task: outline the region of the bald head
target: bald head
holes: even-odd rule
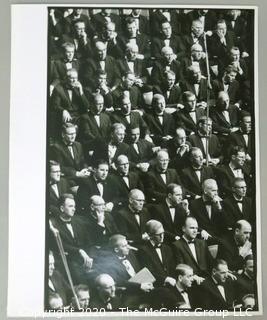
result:
[[[127,156],[125,155],[121,155],[117,158],[116,162],[116,166],[119,173],[124,176],[128,175],[129,171],[129,161]]]
[[[235,231],[234,237],[238,245],[244,245],[250,238],[251,233],[252,229],[251,225],[248,221],[244,220],[240,220],[236,222]]]
[[[106,274],[101,274],[96,278],[95,282],[98,293],[100,297],[104,300],[115,297],[115,283],[113,279],[110,275]]]
[[[207,179],[202,183],[203,194],[206,200],[210,200],[211,201],[216,197],[218,196],[218,189],[217,182],[213,179]]]
[[[149,235],[156,234],[163,229],[163,227],[162,223],[157,220],[149,220],[146,224],[145,229],[146,227],[146,231]]]

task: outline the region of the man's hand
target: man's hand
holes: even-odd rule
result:
[[[114,206],[115,205],[111,202],[108,202],[107,204],[106,202],[105,211],[110,212],[111,212]]]
[[[173,138],[171,137],[173,136],[167,135],[162,137],[163,140],[167,140],[167,141]]]
[[[151,283],[141,283],[141,287],[140,287],[142,291],[147,292],[149,292],[154,289],[153,284]]]
[[[182,208],[186,211],[187,214],[189,211],[189,203],[187,199],[183,199],[181,202],[181,204]]]
[[[67,110],[63,110],[62,117],[62,121],[66,123],[67,122],[71,121],[72,119],[72,118],[68,111]]]
[[[247,240],[243,246],[241,247],[239,247],[239,255],[243,257],[244,258],[252,253],[251,248],[251,242]]]
[[[201,233],[201,235],[202,239],[207,240],[208,240],[209,236],[210,238],[211,236],[206,230],[202,230]]]
[[[74,84],[74,87],[78,89],[81,96],[82,94],[83,96],[83,91],[82,84],[78,81],[77,80]]]
[[[205,279],[205,278],[195,275],[193,277],[194,281],[198,284],[196,285],[200,285]]]
[[[212,201],[215,205],[218,210],[222,210],[221,201],[223,200],[217,195],[215,195],[212,200]]]
[[[188,144],[185,144],[181,145],[181,146],[177,148],[177,155],[178,153],[181,157],[182,156],[187,152],[189,152],[189,146]]]
[[[142,240],[148,241],[150,238],[149,236],[146,232],[142,234]]]
[[[157,146],[158,147],[153,147],[152,150],[153,153],[156,153],[161,150],[161,147]]]
[[[219,164],[220,160],[219,158],[211,158],[213,159],[209,159],[209,164],[215,166],[218,164]]]
[[[146,134],[144,139],[149,142],[152,143],[153,143],[153,141],[151,137],[150,137],[148,133],[147,136]]]
[[[76,172],[76,177],[82,178],[86,178],[90,176],[91,172],[86,168],[85,168],[81,170]]]
[[[140,163],[135,166],[139,169],[141,170],[139,171],[146,172],[147,172],[149,168],[150,164],[148,163]]]
[[[232,272],[228,271],[227,276],[228,277],[232,280],[235,280],[233,281],[237,280],[237,278]]]
[[[200,101],[202,102],[197,103],[197,107],[204,109],[208,108],[207,107],[207,103],[204,101]]]
[[[92,268],[93,260],[94,259],[90,258],[84,250],[80,249],[79,252],[81,256],[83,259],[83,265],[86,269],[90,269]]]
[[[135,81],[135,85],[137,85],[139,87],[143,87],[144,84],[142,79],[140,78],[136,78]]]
[[[165,281],[164,282],[165,285],[168,284],[174,287],[176,284],[176,280],[174,278],[170,277],[166,277]]]

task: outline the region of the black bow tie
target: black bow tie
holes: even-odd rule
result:
[[[179,292],[182,293],[180,294],[187,293],[187,290],[183,290]]]
[[[189,244],[194,244],[196,242],[194,240],[190,240],[186,242]]]
[[[154,245],[155,250],[157,248],[161,248],[161,244],[157,244],[159,245]]]
[[[244,200],[236,200],[237,203],[241,203],[242,205],[243,201]]]
[[[204,201],[205,205],[210,205],[211,207],[212,203],[211,201],[205,201],[205,203]]]
[[[201,171],[203,169],[201,168],[193,168],[194,171]]]
[[[60,219],[62,222],[63,223],[67,225],[67,224],[71,224],[71,220],[66,220],[68,221],[61,219]]]

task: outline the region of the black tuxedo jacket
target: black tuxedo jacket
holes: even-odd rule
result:
[[[143,209],[140,213],[140,226],[138,223],[133,212],[128,208],[130,207],[126,207],[119,209],[114,215],[115,220],[119,229],[120,233],[126,236],[128,240],[131,240],[138,244],[142,242],[142,235],[145,231],[145,226],[146,222],[150,220],[151,216],[149,212],[144,208]]]
[[[246,144],[246,142],[243,136],[243,134],[239,129],[238,131],[230,133],[228,137],[227,144],[229,150],[234,146],[239,146],[245,149],[246,153],[248,153],[251,157],[252,155],[252,151],[253,137],[251,133],[248,134],[248,144]]]
[[[232,310],[233,308],[233,303],[235,299],[234,292],[233,282],[229,278],[224,285],[225,294],[226,300],[224,300],[224,299],[215,283],[211,277],[207,277],[199,287],[198,289],[199,293],[198,298],[199,296],[199,304],[203,309],[208,310]]]
[[[82,183],[79,187],[77,193],[77,204],[80,210],[88,210],[89,208],[89,200],[91,196],[96,195],[100,195],[95,178],[92,175],[87,178],[82,180],[84,181]],[[114,191],[112,183],[110,177],[106,177],[108,178],[103,182],[103,199],[107,202],[113,201]]]
[[[233,236],[234,235],[228,235],[224,240],[219,246],[218,249],[217,258],[225,260],[227,262],[229,270],[234,271],[240,270],[243,269],[245,261],[243,257],[239,255],[239,249],[237,245]]]
[[[255,294],[255,288],[256,290],[255,284],[256,286],[255,280],[249,277],[243,271],[243,273],[237,276],[237,279],[234,284],[235,284],[235,295],[237,298],[239,303],[242,303],[242,299],[245,295],[250,294]]]
[[[199,180],[196,173],[192,167],[193,166],[189,166],[185,168],[184,168],[181,173],[181,178],[183,186],[191,192],[194,196],[203,194],[202,193],[202,183],[207,179],[214,179],[215,177],[214,173],[212,168],[210,167],[203,166],[201,170],[201,178],[199,182]]]
[[[121,287],[125,287],[128,291],[136,291],[140,288],[140,284],[134,283],[128,281],[131,277],[128,272],[127,272],[122,260],[113,252],[108,252],[96,259],[95,264],[95,268],[99,274],[102,273],[106,273],[110,275],[115,281],[117,286]],[[126,258],[131,264],[135,272],[139,272],[141,268],[138,260],[134,253],[131,250]]]
[[[103,30],[107,23],[107,20],[106,20],[104,15],[100,12],[91,16],[91,23],[94,27],[97,34],[100,34]],[[111,21],[111,22],[115,23],[116,29],[116,31],[120,31],[121,29],[121,21],[119,16],[115,14],[111,13],[109,17]]]
[[[129,160],[134,167],[136,164],[144,162],[150,162],[154,155],[152,149],[154,146],[152,143],[146,140],[142,139],[140,139],[137,143],[137,144],[139,152],[138,154],[132,144],[129,144],[128,155]]]
[[[53,111],[59,113],[63,112],[63,110],[67,110],[73,118],[77,117],[76,118],[83,114],[87,112],[89,108],[89,103],[85,95],[80,95],[80,91],[76,88],[72,89],[72,99],[71,101],[68,92],[67,87],[64,85],[59,84],[54,88],[50,101],[51,111]]]
[[[92,143],[95,139],[107,139],[110,133],[111,125],[111,121],[109,115],[104,112],[101,112],[99,116],[100,120],[100,127],[98,126],[96,121],[94,115],[91,113],[84,114],[80,119],[79,130],[79,137],[80,141],[84,144],[86,143],[88,144]]]
[[[150,29],[149,22],[148,18],[141,13],[138,18],[136,17],[131,13],[129,16],[129,17],[131,17],[135,19],[138,19],[139,21],[139,31],[141,34],[145,33],[146,35],[150,35]],[[128,16],[125,17],[126,19]]]
[[[210,53],[210,59],[219,59],[214,61],[222,60],[220,61],[222,61],[227,58],[227,54],[232,47],[236,45],[237,45],[237,40],[235,34],[231,31],[227,31],[226,36],[225,34],[226,45],[221,42],[219,36],[215,33],[209,38],[207,39],[209,51]]]
[[[79,142],[75,141],[72,146],[74,155],[74,160],[72,157],[67,145],[62,141],[59,142],[54,144],[50,149],[50,157],[51,159],[56,161],[60,164],[62,172],[66,176],[64,177],[72,179],[76,178],[76,171],[80,171],[82,169],[86,167],[82,146]]]
[[[78,44],[75,55],[77,58],[78,59],[82,61],[83,60],[88,58],[92,56],[93,51],[92,46],[92,42],[89,36],[88,38],[88,35],[86,41],[88,42],[85,44],[78,39],[76,35],[72,34],[70,35],[64,34],[60,37],[59,42],[61,45],[67,42],[69,42],[75,45],[75,49],[76,48],[76,44]]]
[[[226,229],[226,219],[225,214],[223,210],[218,210],[213,204],[211,207],[211,218],[209,218],[207,210],[204,202],[202,198],[201,198],[193,200],[190,204],[190,208],[191,214],[195,217],[198,222],[199,229],[201,230],[205,230],[213,237],[217,240],[216,238],[220,238],[220,237],[225,235]]]
[[[167,87],[162,85],[163,86],[155,86],[154,89],[154,93],[158,93],[163,95],[165,99],[166,103],[166,107],[172,107],[176,108],[178,103],[182,102],[181,101],[181,90],[179,86],[175,85],[169,90],[168,89]],[[169,95],[167,95],[167,92],[169,91]]]
[[[95,310],[105,309],[107,311],[122,311],[118,308],[120,308],[127,307],[123,305],[120,297],[118,296],[116,296],[108,301],[106,301],[106,302],[101,299],[97,293],[95,293],[92,298],[89,305],[90,308],[95,308]],[[109,306],[111,306],[111,310],[106,308]]]
[[[201,36],[197,39],[193,39],[192,35],[190,34],[186,34],[185,36],[184,34],[182,38],[184,46],[187,53],[190,53],[191,51],[191,47],[195,44],[200,44],[202,47],[204,52],[205,48],[205,45],[204,38],[205,37]]]
[[[224,199],[223,204],[223,206],[227,221],[227,226],[233,228],[238,220],[240,220],[244,219],[248,221],[253,224],[255,223],[255,219],[256,217],[253,210],[251,198],[247,197],[244,197],[242,201],[242,213],[239,207],[237,202],[233,196],[234,195],[229,195],[228,197]]]
[[[182,227],[184,223],[187,214],[186,212],[180,205],[176,206],[175,211],[174,222],[172,219],[170,211],[168,206],[167,205],[166,200],[161,203],[152,205],[149,208],[151,215],[155,219],[159,221],[163,224],[164,229],[166,238],[166,241],[171,242],[175,241],[175,238],[177,235],[180,236],[182,235]]]
[[[213,158],[222,158],[222,154],[221,145],[217,136],[213,134],[212,133],[209,137],[208,142],[208,151],[209,155]],[[199,134],[193,134],[188,137],[188,141],[190,142],[193,147],[197,147],[200,148],[204,156],[206,156],[205,148],[204,147],[201,137]]]
[[[144,183],[145,191],[148,201],[153,203],[154,202],[159,203],[165,200],[165,199],[167,195],[167,186],[171,183],[175,183],[181,185],[182,185],[181,182],[180,178],[177,173],[176,170],[172,169],[167,169],[166,174],[166,185],[162,178],[160,174],[157,170],[152,170],[146,173],[144,177]]]
[[[236,106],[232,105],[230,105],[228,111],[229,113],[230,123],[227,121],[221,111],[215,109],[217,108],[211,108],[211,111],[210,116],[213,121],[213,131],[219,134],[226,134],[226,135],[230,133],[230,129],[234,127],[237,127],[239,123],[239,110]]]
[[[160,87],[161,88],[164,84],[165,71],[169,69],[175,73],[176,77],[175,82],[177,83],[180,79],[181,75],[181,71],[180,62],[176,60],[173,60],[169,66],[166,61],[162,59],[161,59],[157,61],[156,61],[152,69],[151,74],[151,82],[152,84]]]
[[[68,258],[78,262],[81,261],[79,250],[82,249],[88,252],[91,245],[90,241],[88,237],[88,232],[86,229],[82,219],[78,216],[74,215],[71,219],[71,225],[73,229],[74,239],[71,233],[64,222],[57,216],[50,219],[53,225],[59,232],[65,252],[68,254]],[[50,247],[53,251],[58,252],[58,249],[54,235],[50,232],[49,239]]]
[[[145,59],[149,59],[151,55],[151,51],[150,38],[145,34],[137,34],[135,40],[136,38],[136,43],[138,47],[139,51],[139,54],[143,54],[145,58]],[[126,46],[126,45],[130,40],[129,36],[123,35],[122,36],[118,38],[118,42],[124,52],[125,52]]]
[[[162,262],[160,259],[156,251],[156,250],[150,242],[148,242],[140,247],[138,252],[139,260],[143,267],[147,267],[149,269],[156,279],[155,286],[160,286],[164,284],[164,280],[169,276],[174,278],[176,264],[173,257],[173,253],[171,247],[163,243],[161,246]]]
[[[205,277],[211,271],[212,267],[213,259],[208,249],[207,244],[205,240],[195,239],[195,246],[197,258],[197,261],[195,260],[187,243],[182,237],[181,239],[175,241],[173,245],[177,264],[182,263],[189,265],[193,269],[194,273],[201,276],[201,275]]]
[[[187,76],[187,68],[192,65],[192,60],[191,56],[185,56],[181,61],[181,79],[185,79]],[[206,61],[203,59],[197,62],[199,62],[199,66],[201,71],[201,74],[206,77],[207,77],[207,72]]]
[[[171,296],[170,308],[178,308],[182,305],[186,303],[183,296],[177,288],[176,286],[170,288]],[[186,291],[187,293],[191,309],[190,307],[189,310],[193,310],[198,307],[198,303],[197,305],[198,300],[196,294],[195,296],[195,292],[194,288],[188,288]]]
[[[125,91],[128,91],[131,103],[132,109],[136,109],[140,108],[141,105],[142,107],[142,98],[141,93],[138,87],[134,85],[129,89],[125,89],[122,85],[119,85],[112,93],[113,100],[114,106],[115,109],[120,107],[121,99],[124,94]]]
[[[49,184],[49,209],[52,214],[54,214],[58,213],[59,209],[58,204],[60,196],[65,193],[69,193],[70,189],[70,185],[67,179],[66,179],[62,177],[58,183],[57,184],[58,191],[59,197],[58,197],[53,188]]]
[[[143,61],[144,60],[142,60],[137,59],[133,61],[134,65],[134,70],[135,76],[142,79],[144,83],[146,81],[148,75],[146,69],[146,67]],[[120,73],[121,79],[125,74],[126,72],[130,72],[131,71],[127,62],[126,58],[125,57],[121,59],[120,59],[117,61],[118,67]]]
[[[196,94],[196,92],[195,87],[193,83],[187,80],[183,80],[180,82],[180,86],[182,90],[182,92],[189,91],[190,91],[195,94],[197,101],[198,102],[205,101],[206,103],[207,99],[207,79],[203,77],[202,77],[200,81],[199,86],[198,94]],[[212,96],[212,91],[211,93],[211,98]]]
[[[232,194],[232,185],[235,178],[234,174],[230,167],[229,168],[229,164],[226,164],[216,168],[216,180],[218,183],[219,188],[220,192],[223,196],[227,196]],[[248,187],[248,195],[250,191],[250,185],[251,181],[249,168],[245,165],[241,170],[242,170],[244,177]]]
[[[56,60],[52,60],[51,62],[50,70],[50,83],[53,83],[53,85],[57,84],[59,81],[63,81],[66,79],[67,73],[66,63],[64,59],[60,59]],[[78,72],[79,75],[80,64],[79,60],[78,60],[74,58],[72,62],[72,68],[76,69]]]
[[[228,93],[230,99],[230,103],[233,104],[234,104],[240,101],[241,97],[240,89],[240,85],[238,81],[237,80],[233,80],[229,85],[227,93]],[[214,94],[215,99],[217,98],[218,94],[220,91],[224,91],[224,88],[222,80],[219,80],[217,79],[212,81],[212,91]]]
[[[176,122],[176,127],[181,127],[185,129],[187,136],[189,136],[192,132],[197,133],[197,126],[189,114],[186,110],[183,109],[178,111],[174,114],[175,124]],[[204,109],[202,108],[197,108],[196,111],[196,123],[200,117],[207,115]]]
[[[126,138],[127,143],[129,140],[130,130],[133,126],[133,128],[139,127],[140,129],[141,137],[144,137],[148,132],[148,127],[139,112],[134,111],[130,113],[130,123],[128,122],[126,118],[121,112],[117,111],[116,113],[116,111],[111,115],[111,119],[112,123],[121,123],[126,127],[126,131],[128,135],[127,140]]]
[[[107,139],[95,139],[93,145],[92,149],[94,152],[93,151],[92,162],[94,163],[99,159],[103,159],[107,161],[109,163],[111,159],[109,159],[108,144]],[[117,149],[115,153],[114,157],[112,160],[112,162],[116,161],[119,155],[127,155],[128,153],[129,145],[123,142],[117,145]]]
[[[178,59],[184,55],[185,48],[184,47],[181,37],[174,34],[172,34],[170,38],[170,42],[169,45],[173,50],[174,54],[176,54],[178,58]],[[161,52],[162,48],[166,46],[164,40],[165,40],[161,34],[159,38],[159,36],[153,38],[152,41],[151,49],[152,53],[152,56],[158,59],[160,59],[162,56]]]
[[[90,58],[85,61],[85,62],[82,69],[81,74],[82,79],[85,86],[92,87],[94,86],[96,77],[97,77],[97,73],[100,68],[100,63],[97,59]],[[107,74],[107,81],[108,85],[110,88],[119,84],[120,80],[120,74],[118,69],[116,60],[112,57],[107,55],[105,61],[105,71]]]
[[[178,143],[177,145],[176,137],[174,137],[174,138],[168,141],[167,147],[169,154],[171,161],[170,159],[169,167],[172,168],[176,169],[176,170],[180,176],[182,170],[189,165],[189,153],[187,152],[184,153],[182,157],[178,152],[177,154],[177,150],[179,147]],[[191,148],[191,143],[187,141],[184,143],[187,144],[189,147],[189,151]]]
[[[167,21],[167,19],[164,15],[160,10],[156,10],[153,12],[151,12],[150,17],[150,28],[151,36],[158,37],[161,32],[161,25],[162,23]],[[179,35],[181,31],[181,23],[180,14],[177,13],[176,10],[168,10],[170,14],[170,23],[172,27],[172,32],[175,34]]]
[[[153,141],[156,145],[160,145],[164,144],[164,139],[163,141],[162,137],[168,135],[173,136],[175,132],[174,120],[173,119],[172,115],[168,114],[169,113],[164,112],[163,117],[163,123],[161,124],[159,119],[157,115],[153,114],[149,114],[147,113],[144,117],[144,119],[150,130],[150,133],[152,137]]]
[[[91,245],[96,246],[102,246],[107,244],[110,236],[119,233],[119,231],[114,220],[114,219],[110,213],[105,213],[104,226],[100,226],[89,210],[85,210],[85,214],[81,219],[83,220],[86,230],[87,230]]]
[[[128,197],[130,190],[134,189],[138,189],[143,191],[144,188],[142,183],[139,177],[138,173],[130,171],[128,175],[129,184],[129,188],[121,175],[117,173],[111,174],[110,178],[112,182],[113,187],[115,191],[114,202],[117,205],[126,205],[128,201]]]

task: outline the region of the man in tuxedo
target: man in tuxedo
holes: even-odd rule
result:
[[[198,229],[198,225],[197,221],[194,217],[188,216],[185,220],[183,227],[182,226],[183,235],[180,239],[174,242],[173,247],[177,263],[181,263],[189,265],[193,269],[194,275],[194,279],[200,284],[208,274],[212,267],[213,259],[209,251],[206,241],[197,238]]]
[[[190,91],[185,91],[182,95],[182,103],[184,107],[183,109],[179,110],[175,113],[173,114],[177,128],[178,127],[184,128],[185,131],[187,136],[188,136],[193,133],[197,133],[197,123],[199,119],[203,116],[205,116],[205,109],[197,106],[197,101],[196,97],[194,93]]]
[[[169,22],[172,28],[173,33],[179,35],[181,30],[181,15],[174,9],[155,9],[157,10],[152,10],[152,12],[150,12],[150,32],[153,37],[158,37],[162,29],[162,24],[165,22]]]
[[[150,214],[144,206],[145,201],[145,197],[142,191],[138,189],[132,189],[129,194],[128,206],[124,207],[113,213],[116,222],[119,229],[120,233],[126,236],[128,240],[135,243],[136,245],[140,245],[143,240],[147,240],[148,236],[145,230],[145,226],[146,222],[150,219]]]
[[[223,91],[219,91],[216,103],[216,107],[211,109],[210,116],[213,121],[213,129],[214,133],[217,133],[221,141],[221,143],[225,143],[226,138],[229,134],[238,130],[239,116],[240,111],[238,107],[230,104],[229,96],[227,92]]]
[[[88,239],[88,233],[81,218],[75,214],[75,201],[73,195],[69,194],[63,194],[59,202],[60,213],[58,216],[50,218],[50,237],[49,239],[50,247],[57,255],[59,263],[60,261],[59,253],[55,238],[55,234],[59,232],[65,252],[67,253],[67,258],[69,266],[74,283],[83,283],[88,279],[93,260],[89,255],[91,245]]]
[[[245,220],[238,220],[235,226],[232,234],[230,235],[219,245],[217,257],[225,260],[228,264],[231,271],[235,271],[242,270],[244,265],[245,260],[247,256],[252,254],[252,244],[250,240],[252,228],[249,222]]]
[[[50,160],[49,163],[50,174],[49,179],[50,177],[49,186],[49,214],[58,214],[59,211],[58,206],[58,202],[61,195],[70,191],[70,185],[68,181],[65,178],[61,177],[61,172],[59,163],[53,160]]]
[[[154,93],[158,93],[163,95],[166,101],[166,107],[169,112],[172,113],[178,109],[180,107],[181,97],[182,96],[180,87],[177,85],[175,85],[176,81],[176,73],[171,70],[167,71],[167,70],[163,73],[162,77],[163,81],[161,86],[155,86],[154,89]]]
[[[50,292],[48,295],[48,310],[52,310],[54,312],[62,311],[64,308],[63,302],[62,299],[58,293]]]
[[[232,230],[238,220],[244,219],[248,221],[252,224],[255,224],[256,217],[253,213],[252,204],[252,199],[246,196],[247,188],[245,180],[238,177],[233,179],[232,189],[232,193],[228,197],[223,200],[223,207],[226,217],[228,230]]]
[[[235,291],[237,298],[237,303],[241,303],[242,299],[245,295],[250,294],[257,293],[255,292],[256,286],[255,288],[256,282],[256,278],[254,268],[254,260],[252,255],[248,255],[245,259],[245,261],[243,269],[241,274],[237,275],[237,279],[235,283]]]
[[[140,129],[141,128],[132,126],[130,129],[130,137],[129,148],[127,154],[132,167],[142,172],[147,172],[150,166],[155,153],[159,148],[160,147],[155,147],[153,143],[144,139],[140,139]]]
[[[214,166],[218,165],[222,160],[222,155],[221,146],[218,137],[212,133],[212,119],[206,116],[203,116],[198,119],[197,124],[198,132],[189,136],[188,140],[194,148],[195,147],[200,148],[205,158],[204,163],[208,160],[208,164]]]
[[[164,201],[166,197],[167,193],[167,186],[171,183],[175,183],[181,185],[180,179],[175,169],[168,168],[169,162],[169,156],[167,150],[160,150],[157,154],[156,159],[156,163],[154,168],[148,171],[144,177],[144,185],[148,200],[151,203],[159,203]]]
[[[165,239],[170,243],[180,238],[182,234],[182,227],[184,223],[186,216],[190,214],[189,205],[187,199],[183,199],[183,193],[182,188],[179,184],[172,183],[167,186],[167,195],[164,202],[149,206],[149,210],[152,216],[157,220],[161,222],[164,228],[165,232]]]
[[[75,185],[80,184],[83,179],[89,177],[90,173],[85,162],[83,150],[81,144],[75,140],[76,138],[77,126],[71,123],[65,123],[62,128],[62,140],[58,142],[51,146],[50,151],[50,159],[57,161],[60,165],[65,178],[71,181],[73,180]]]
[[[96,262],[96,269],[98,273],[106,273],[110,275],[114,280],[118,287],[124,288],[123,295],[123,304],[129,308],[138,309],[140,304],[147,303],[150,296],[148,293],[152,291],[154,288],[152,283],[143,281],[142,283],[136,283],[129,281],[138,272],[142,269],[132,248],[129,244],[125,236],[119,234],[115,234],[109,238],[109,250],[105,252],[105,254],[100,255]],[[154,294],[152,298],[156,298]]]
[[[201,20],[195,19],[197,20],[193,20],[191,26],[191,33],[189,34],[185,34],[183,37],[183,41],[185,48],[186,52],[189,53],[192,46],[192,45],[196,44],[200,44],[201,45],[203,49],[205,49],[204,34],[204,26]]]
[[[101,69],[98,69],[95,76],[94,82],[90,87],[86,87],[85,90],[85,94],[88,100],[90,105],[90,109],[92,108],[90,104],[94,104],[94,99],[95,95],[100,94],[103,96],[104,100],[104,109],[111,109],[113,106],[113,98],[111,89],[108,85],[107,78],[107,72]]]
[[[251,162],[252,154],[253,136],[251,130],[252,132],[251,121],[251,117],[250,113],[245,111],[241,111],[240,113],[240,117],[239,130],[236,131],[229,134],[227,141],[228,150],[227,155],[228,156],[229,156],[229,152],[233,146],[239,146],[244,148],[246,152],[246,160]]]
[[[212,92],[213,92],[216,99],[218,98],[221,91],[223,91],[229,95],[230,103],[235,105],[240,108],[242,102],[241,98],[240,89],[240,85],[236,78],[238,70],[235,66],[230,64],[223,69],[223,72],[221,77],[217,79],[212,81]]]
[[[169,140],[168,143],[167,147],[170,157],[170,168],[175,168],[177,172],[180,176],[181,171],[186,167],[188,166],[189,160],[189,152],[191,148],[191,144],[186,140],[186,134],[184,129],[180,127],[179,126],[176,130],[176,134],[173,139]]]
[[[202,197],[194,200],[190,203],[190,210],[192,215],[197,219],[201,233],[201,237],[206,240],[208,240],[209,244],[217,244],[220,242],[220,238],[225,236],[226,230],[226,218],[221,203],[222,199],[218,195],[218,187],[216,181],[210,178],[203,181],[202,186]]]
[[[67,42],[62,45],[63,56],[61,59],[53,60],[51,61],[50,74],[51,83],[54,87],[59,83],[64,81],[67,76],[67,71],[71,69],[75,69],[78,73],[79,71],[80,64],[79,59],[75,58],[75,46],[73,43]]]
[[[206,108],[207,104],[207,98],[208,84],[207,80],[208,79],[203,76],[202,77],[201,71],[199,65],[192,65],[187,68],[186,74],[186,78],[185,79],[180,81],[180,85],[182,92],[190,91],[193,92],[197,100],[197,106],[199,107]],[[211,99],[213,94],[211,90],[210,95]]]
[[[115,161],[119,155],[123,154],[127,155],[129,147],[124,141],[126,131],[126,127],[121,123],[113,123],[111,127],[111,131],[110,135],[108,139],[95,139],[92,150],[92,160],[93,164],[100,159],[105,159],[111,166],[111,168],[115,170]]]
[[[193,283],[194,279],[193,269],[189,266],[181,263],[176,266],[176,283],[175,287],[172,288],[172,291],[174,303],[173,307],[176,307],[180,309],[193,309],[196,307],[195,302],[194,294],[192,288]]]
[[[135,85],[139,87],[143,87],[143,86],[147,81],[148,74],[146,69],[146,65],[143,60],[139,59],[138,60],[139,50],[138,45],[130,42],[125,45],[125,53],[122,58],[118,60],[118,68],[120,72],[122,78],[127,72],[131,72],[135,74]]]
[[[151,55],[150,48],[150,39],[146,34],[140,33],[138,32],[136,23],[135,19],[131,17],[127,17],[125,20],[125,30],[124,34],[121,35],[120,40],[120,45],[124,52],[127,45],[127,43],[133,44],[138,46],[138,52],[137,59],[140,60],[144,60],[149,62],[149,59]]]
[[[109,237],[114,234],[118,233],[118,229],[116,225],[113,217],[109,211],[109,204],[106,204],[104,200],[101,196],[97,195],[92,195],[89,200],[89,206],[86,210],[84,217],[84,223],[90,239],[90,243],[94,246],[100,247],[106,245],[107,245]]]
[[[221,61],[219,62],[225,61],[228,52],[232,47],[237,45],[237,40],[235,35],[231,30],[227,30],[227,26],[225,20],[220,18],[217,22],[214,33],[212,35],[209,39],[208,48],[209,46],[210,59],[215,62]]]
[[[96,290],[91,299],[90,306],[92,308],[96,308],[96,310],[99,310],[103,308],[107,311],[118,311],[118,308],[123,307],[121,303],[121,301],[117,295],[116,297],[116,288],[115,283],[112,277],[108,274],[107,274],[101,273],[103,274],[98,275],[96,279],[95,280],[95,286]]]
[[[187,54],[181,61],[181,77],[182,79],[186,78],[187,74],[187,70],[189,66],[195,65],[199,66],[202,75],[207,76],[207,69],[206,65],[205,54],[201,45],[197,43],[191,46],[190,51],[190,55]]]
[[[125,155],[121,155],[116,159],[115,164],[117,169],[111,176],[112,184],[115,190],[114,203],[118,206],[123,206],[127,205],[128,199],[129,191],[133,189],[138,189],[143,190],[143,185],[137,172],[132,171],[128,169],[130,169],[130,165],[128,157]]]
[[[110,87],[112,92],[116,89],[120,82],[120,76],[119,71],[117,67],[117,63],[115,59],[107,54],[107,45],[101,41],[97,41],[94,46],[94,50],[95,54],[93,58],[92,54],[91,57],[85,61],[82,72],[82,78],[85,86],[93,87],[99,69],[105,71],[107,75],[107,82],[109,89]]]
[[[116,30],[119,31],[121,30],[121,25],[119,16],[116,14],[112,13],[112,9],[106,8],[105,9],[101,9],[101,11],[97,13],[92,15],[91,20],[91,22],[94,27],[97,34],[100,34],[108,23],[113,22],[116,26]]]
[[[163,46],[160,52],[160,56],[155,62],[153,67],[151,71],[151,81],[152,85],[157,86],[156,89],[165,86],[164,75],[166,71],[172,71],[175,75],[175,84],[179,83],[181,71],[180,62],[176,60],[176,58],[172,48],[169,46]]]
[[[78,59],[83,60],[91,56],[93,51],[92,50],[92,44],[91,39],[92,35],[87,34],[86,25],[85,21],[82,20],[82,19],[78,19],[73,22],[73,29],[71,33],[69,34],[63,34],[60,40],[62,43],[66,42],[70,42],[74,44],[75,45],[76,53]]]
[[[250,169],[246,162],[246,156],[245,151],[242,147],[236,146],[231,149],[230,155],[230,159],[229,163],[223,165],[217,168],[216,169],[216,178],[218,182],[221,194],[225,196],[231,195],[232,191],[232,186],[235,178],[240,178],[245,179],[248,187],[248,193],[250,190],[250,184],[251,180],[250,173]]]
[[[228,275],[229,271],[227,262],[221,259],[217,259],[214,264],[212,269],[211,276],[207,277],[201,284],[198,289],[198,295],[199,305],[205,310],[233,310],[233,304],[235,299],[234,290],[234,285],[233,280],[229,279]]]
[[[159,58],[161,57],[161,52],[163,47],[167,47],[166,46],[171,48],[178,59],[184,55],[184,47],[181,38],[173,33],[172,28],[172,27],[169,21],[164,21],[161,23],[161,27],[160,34],[153,38],[151,48],[152,56],[158,59]]]
[[[201,149],[196,147],[192,147],[189,152],[189,165],[181,171],[181,178],[183,186],[191,192],[193,197],[198,198],[202,195],[202,183],[207,179],[211,179],[215,177],[214,173],[212,168],[204,165],[204,161],[203,156]]]
[[[63,304],[63,306],[67,306],[69,302],[70,294],[70,287],[62,275],[59,271],[55,269],[55,261],[54,256],[52,251],[49,251],[49,256],[48,275],[49,275],[48,282],[48,287],[49,293],[58,293],[62,300]]]
[[[147,242],[139,248],[138,255],[139,253],[140,261],[144,267],[148,268],[156,279],[155,285],[156,287],[161,286],[174,287],[176,283],[175,276],[175,262],[173,258],[173,253],[170,246],[164,243],[164,230],[163,226],[159,221],[155,220],[149,220],[146,224],[146,232],[149,237]]]
[[[129,142],[130,138],[129,135],[131,126],[132,127],[139,127],[141,132],[141,137],[144,138],[149,135],[148,134],[148,127],[147,125],[138,111],[132,111],[132,107],[131,98],[127,96],[121,96],[118,102],[120,108],[112,113],[111,117],[111,121],[114,123],[122,123],[126,128],[126,136],[125,143]]]
[[[144,10],[137,8],[133,8],[129,16],[130,17],[134,18],[137,28],[137,33],[145,33],[146,35],[150,35],[150,30],[148,18],[145,16],[143,12]]]
[[[59,136],[58,129],[61,125],[63,123],[71,122],[76,123],[79,119],[82,114],[86,113],[89,108],[89,103],[84,93],[83,87],[78,80],[78,73],[76,69],[68,69],[67,74],[66,81],[56,86],[53,91],[52,95],[50,99],[50,107],[51,127],[54,131],[54,138]]]
[[[77,300],[73,297],[72,299],[71,306],[75,311],[86,312],[88,307],[89,307],[90,297],[89,287],[87,285],[83,284],[79,284],[74,287],[74,291],[76,295],[77,299]],[[79,306],[77,305],[77,301],[78,299]]]
[[[150,135],[152,139],[156,146],[164,146],[168,140],[170,140],[174,134],[175,130],[173,117],[165,111],[166,106],[166,102],[164,96],[159,94],[154,94],[152,101],[152,112],[145,114],[144,119],[150,130]]]
[[[79,187],[77,193],[77,200],[80,215],[87,211],[90,207],[90,197],[94,195],[98,195],[102,197],[107,203],[106,207],[110,212],[113,208],[113,201],[114,191],[110,177],[108,176],[109,172],[109,165],[104,159],[99,159],[94,163],[93,170],[92,174],[86,179],[84,179],[83,183]]]
[[[93,95],[93,102],[89,111],[80,118],[79,131],[79,139],[82,143],[85,151],[87,152],[92,149],[95,139],[107,139],[110,134],[111,127],[112,123],[111,122],[110,117],[104,110],[104,98],[100,93]]]
[[[136,79],[135,75],[132,71],[128,71],[123,76],[122,75],[121,82],[118,87],[114,90],[112,96],[113,94],[114,108],[115,110],[120,108],[122,99],[126,97],[131,100],[132,108],[135,109],[140,109],[140,108],[142,104],[141,93],[139,89],[135,84]]]

